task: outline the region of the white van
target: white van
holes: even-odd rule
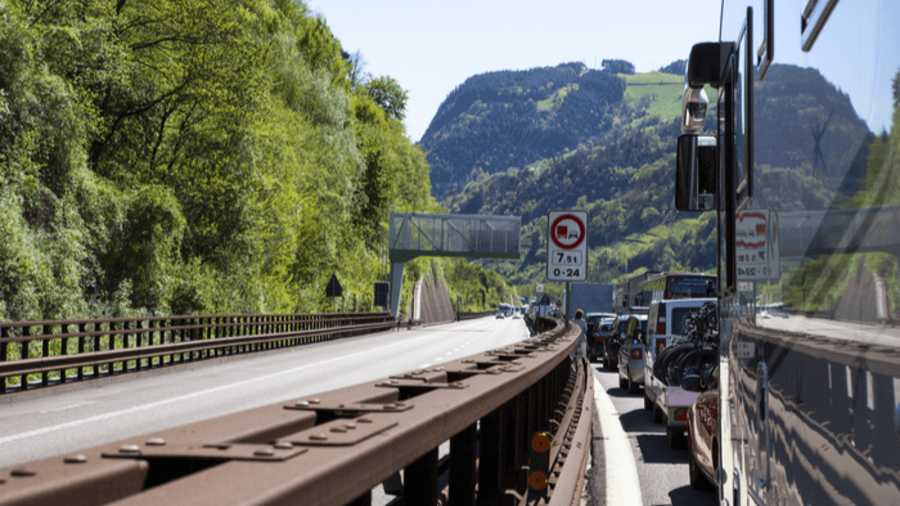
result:
[[[701,299],[685,299],[657,301],[650,304],[644,365],[644,408],[653,411],[655,423],[667,422],[667,441],[671,447],[681,446],[687,426],[687,415],[690,407],[700,393],[683,390],[680,385],[670,386],[653,374],[655,360],[659,353],[684,335],[684,320],[692,313],[698,312],[703,305],[710,302],[717,303],[715,297]]]

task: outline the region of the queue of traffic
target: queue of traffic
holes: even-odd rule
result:
[[[587,314],[589,359],[618,374],[620,388],[638,396],[643,389],[644,408],[653,412],[654,423],[665,423],[667,444],[674,448],[683,447],[686,441],[690,450],[689,465],[692,487],[699,489],[710,489],[714,478],[717,426],[716,364],[717,356],[716,299],[708,296],[715,283],[715,276],[689,273],[659,273],[642,281],[639,299],[633,295],[616,304],[619,314],[599,313]],[[649,306],[633,305],[634,300],[650,300]]]

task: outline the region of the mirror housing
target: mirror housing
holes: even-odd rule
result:
[[[684,377],[682,383],[681,388],[684,390],[694,392],[701,392],[701,378],[697,375],[689,375]]]
[[[731,42],[709,42],[696,44],[692,47],[686,70],[686,83],[692,88],[701,88],[707,84],[714,88],[718,88],[722,80],[722,74],[725,69],[729,57],[734,50],[735,44]]]
[[[675,208],[680,211],[705,211],[716,210],[716,200],[715,196],[717,159],[716,138],[712,136],[701,136],[686,134],[678,137],[677,147],[675,197]]]

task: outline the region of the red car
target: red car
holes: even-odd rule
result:
[[[690,483],[693,489],[709,490],[713,488],[715,471],[719,466],[719,440],[718,407],[719,400],[717,388],[702,393],[689,410],[687,418],[688,428],[689,461]]]

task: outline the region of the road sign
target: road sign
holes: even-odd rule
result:
[[[544,293],[544,285],[541,283],[537,283],[536,288],[536,293]]]
[[[737,280],[742,281],[754,281],[777,280],[780,276],[779,230],[776,212],[765,209],[754,209],[737,213],[736,220],[736,236]]]
[[[389,284],[384,282],[375,282],[374,285],[374,305],[384,307],[382,308],[387,308],[389,303]]]
[[[551,211],[548,215],[547,273],[547,280],[552,281],[585,281],[587,277],[587,253],[588,249],[587,230],[588,217],[586,211]]]
[[[343,288],[334,273],[331,278],[326,287],[326,297],[342,297]]]

